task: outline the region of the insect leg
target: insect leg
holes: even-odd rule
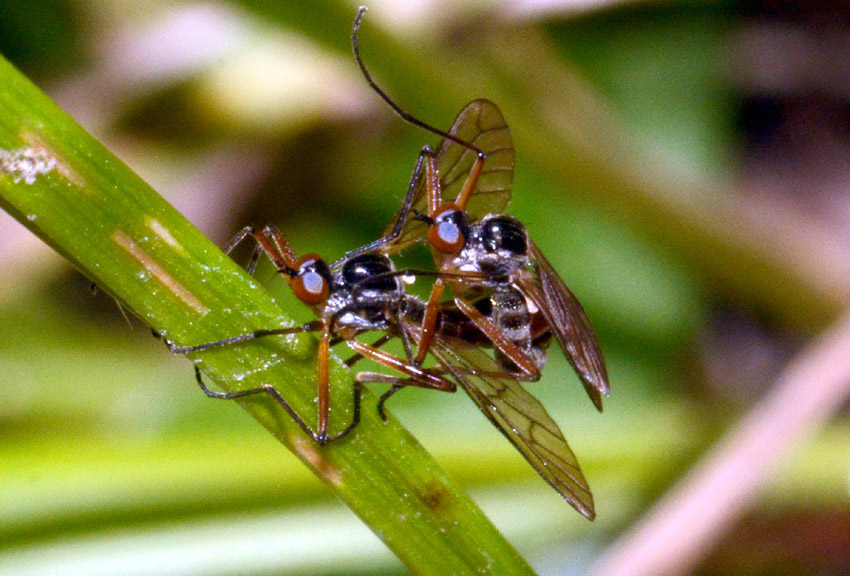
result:
[[[356,380],[363,383],[376,383],[387,384],[392,387],[380,396],[377,408],[379,415],[385,423],[388,419],[385,410],[385,403],[390,397],[400,390],[411,385],[415,386],[416,384],[412,382],[410,378],[401,378],[380,373],[370,372],[362,372],[357,375]]]
[[[293,275],[297,259],[293,251],[276,226],[266,226],[261,232],[251,226],[246,226],[238,232],[223,250],[228,254],[249,236],[253,237],[257,244],[253,252],[246,270],[249,274],[253,273],[261,253],[265,253],[277,268],[281,272]]]
[[[451,392],[457,389],[455,383],[429,370],[414,365],[391,354],[368,345],[356,340],[350,340],[346,343],[356,352],[373,360],[387,367],[402,373],[409,377],[409,385],[419,387]]]
[[[224,252],[228,254],[239,244],[248,236],[256,237],[256,231],[254,227],[250,226],[245,226],[230,240],[224,249]]]
[[[402,389],[412,386],[434,389],[430,384],[424,383],[419,379],[415,377],[403,378],[375,372],[361,372],[356,375],[356,381],[362,383],[372,383],[387,384],[392,387],[380,396],[377,408],[379,414],[383,421],[388,421],[385,411],[384,406],[387,400],[397,392]],[[439,388],[439,390],[447,392],[455,392],[454,384],[451,382],[452,388]]]
[[[391,388],[381,395],[377,406],[377,410],[382,420],[386,422],[388,418],[385,411],[385,405],[388,399],[399,391],[410,386],[417,386],[414,378],[403,378],[395,377],[379,373],[363,372],[357,375],[357,380],[366,383],[381,383],[391,385]],[[454,392],[454,390],[444,390],[448,392]]]
[[[326,327],[323,331],[319,343],[317,359],[317,396],[318,428],[320,443],[327,442],[327,435],[329,419],[329,361],[330,339],[329,331]]]
[[[345,254],[333,264],[331,268],[336,268],[340,263],[353,257],[378,250],[387,244],[391,244],[400,237],[404,227],[408,222],[415,198],[418,184],[423,173],[423,166],[431,165],[435,166],[436,160],[436,154],[432,148],[426,145],[421,150],[411,177],[406,195],[402,204],[393,219],[394,224],[391,231],[379,239]]]
[[[488,318],[463,298],[455,296],[454,300],[457,306],[493,344],[497,349],[514,363],[522,372],[527,381],[537,381],[540,377],[540,369],[531,358],[504,334],[505,333]]]
[[[479,153],[461,190],[455,201],[455,203],[460,209],[465,210],[468,203],[471,197],[474,193],[482,170],[485,157],[484,155]]]
[[[406,387],[411,386],[430,388],[434,388],[430,382],[423,382],[414,377],[406,378],[402,378],[381,373],[375,372],[364,371],[357,373],[354,380],[358,383],[372,383],[387,384],[391,386],[389,390],[380,396],[377,408],[379,414],[383,421],[387,421],[387,417],[384,409],[384,405],[387,400],[399,390]],[[366,356],[358,352],[353,357],[348,359],[345,363],[347,366],[351,367]],[[391,335],[384,335],[371,345],[372,348],[378,348],[387,342],[391,339]],[[428,369],[427,373],[434,374],[439,367]],[[445,389],[444,391],[454,392],[454,389]],[[408,350],[408,357],[412,356]],[[405,337],[407,332],[402,332]]]
[[[210,397],[222,399],[232,399],[262,393],[267,394],[276,400],[299,426],[306,433],[316,442],[322,445],[342,437],[349,433],[359,423],[362,383],[355,380],[353,412],[352,422],[342,431],[332,436],[328,436],[329,420],[329,372],[328,368],[330,344],[330,334],[321,322],[317,321],[300,327],[259,331],[219,341],[188,347],[178,347],[166,342],[172,352],[183,353],[205,350],[209,348],[223,346],[264,336],[299,333],[309,331],[322,330],[317,359],[317,393],[318,431],[314,431],[297,413],[274,386],[267,384],[255,389],[227,393],[211,391],[203,382],[199,369],[195,367],[197,381],[204,392]]]
[[[227,400],[236,399],[259,394],[266,394],[272,397],[288,414],[301,429],[317,443],[321,445],[340,438],[346,435],[359,423],[360,409],[360,393],[362,389],[360,382],[355,382],[354,409],[354,415],[351,423],[342,432],[330,437],[316,432],[304,421],[274,386],[268,384],[252,389],[233,392],[217,392],[209,389],[203,381],[200,369],[195,367],[196,380],[203,392],[210,398]]]
[[[234,344],[268,336],[296,334],[305,332],[322,330],[323,326],[322,321],[314,321],[297,327],[275,329],[261,330],[235,336],[220,340],[196,345],[184,346],[179,346],[170,341],[165,340],[165,344],[172,353],[179,354],[186,354]]]
[[[374,348],[379,348],[388,342],[392,338],[389,334],[385,334],[370,345]],[[350,368],[354,366],[358,362],[364,358],[361,354],[354,354],[353,356],[345,361],[346,366]]]
[[[443,278],[438,277],[434,282],[425,311],[417,353],[413,362],[416,365],[420,365],[424,360],[433,340],[435,332],[437,328],[438,315],[442,300],[442,296],[445,286]]]
[[[432,154],[426,158],[425,169],[425,181],[429,213],[429,217],[433,217],[442,205],[442,185],[440,181],[439,173],[436,164],[436,157]]]
[[[377,409],[380,416],[385,423],[388,419],[385,410],[385,404],[388,399],[397,392],[403,388],[403,385],[393,385],[389,390],[380,396]]]

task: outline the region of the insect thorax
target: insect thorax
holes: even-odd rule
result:
[[[325,312],[325,317],[332,318],[339,329],[352,329],[356,331],[387,329],[391,312],[397,309],[404,294],[403,285],[398,276],[394,275],[395,269],[391,261],[386,256],[373,254],[363,254],[346,261],[338,272],[334,274],[333,288]]]

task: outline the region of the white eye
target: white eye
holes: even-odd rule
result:
[[[438,237],[444,242],[451,245],[457,244],[460,239],[460,229],[456,224],[446,221],[438,223]]]
[[[302,284],[305,291],[311,294],[317,295],[322,294],[325,288],[325,280],[321,275],[315,272],[308,272],[302,276]]]
[[[434,223],[429,227],[428,234],[428,239],[432,247],[438,251],[447,254],[452,254],[462,249],[466,241],[464,223],[464,214],[453,205],[447,205],[434,216]]]

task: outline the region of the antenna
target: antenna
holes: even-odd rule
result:
[[[368,8],[361,5],[354,20],[351,39],[354,55],[362,73],[370,87],[389,105],[394,112],[406,122],[442,137],[475,152],[482,160],[487,157],[482,150],[461,138],[432,126],[418,119],[404,110],[389,97],[375,82],[366,67],[360,55],[358,40],[359,28],[364,15]]]

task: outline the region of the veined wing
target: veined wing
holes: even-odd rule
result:
[[[438,335],[429,350],[442,366],[449,371],[478,407],[527,460],[535,470],[581,514],[592,520],[595,516],[592,494],[575,457],[558,426],[537,399],[525,390],[521,383],[508,377],[496,376],[502,370],[489,355],[479,348],[460,339]]]
[[[502,213],[510,201],[515,157],[515,152],[510,131],[498,107],[489,100],[479,99],[470,103],[460,113],[449,132],[472,144],[483,151],[486,157],[476,188],[466,208],[470,221],[475,221],[490,213]],[[459,194],[472,168],[477,156],[474,152],[444,138],[437,153],[438,167],[442,184],[442,199],[444,203],[453,202]]]
[[[488,214],[502,212],[510,201],[515,152],[510,131],[498,107],[488,100],[480,99],[468,104],[458,115],[449,132],[483,151],[486,156],[476,188],[466,208],[470,221],[475,221]],[[451,140],[443,139],[436,153],[436,161],[442,187],[442,200],[444,204],[453,202],[457,197],[469,175],[477,156],[475,152]],[[408,218],[398,239],[383,250],[392,253],[398,252],[423,239],[427,233],[427,225],[420,220]],[[426,181],[422,173],[416,184],[412,205],[413,210],[424,215],[428,214]],[[401,214],[397,214],[387,229],[387,234],[394,228]]]
[[[520,291],[535,304],[543,315],[568,360],[581,380],[588,394],[598,409],[602,412],[602,396],[610,393],[607,371],[600,346],[587,315],[578,300],[570,291],[536,245],[529,241],[529,254],[534,270],[522,269],[515,278],[516,284]]]

